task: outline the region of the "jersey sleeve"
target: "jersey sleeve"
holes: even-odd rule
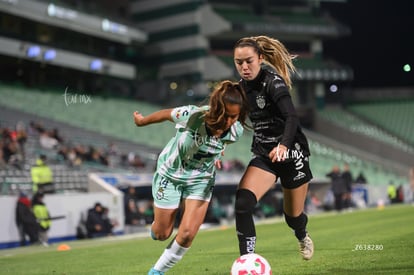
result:
[[[176,123],[176,128],[181,128],[186,126],[188,121],[192,114],[196,113],[201,111],[208,110],[208,106],[204,106],[200,107],[193,105],[186,105],[188,106],[183,106],[174,108],[171,113],[171,117],[174,123]]]
[[[283,78],[276,74],[274,74],[271,83],[270,92],[270,96],[272,100],[272,101],[276,103],[281,97],[286,96],[290,96],[289,90]]]
[[[281,115],[285,121],[285,127],[283,131],[283,135],[282,139],[280,143],[290,148],[293,143],[297,129],[299,124],[299,120],[296,113],[288,88],[283,78],[276,74],[271,82],[272,84],[270,96],[272,100],[276,105]]]
[[[238,141],[243,134],[244,129],[240,122],[238,121],[231,126],[229,132],[225,137],[223,140],[225,143],[229,144]]]

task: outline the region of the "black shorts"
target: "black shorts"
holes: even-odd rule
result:
[[[254,166],[271,173],[280,178],[282,186],[287,189],[294,189],[310,181],[313,177],[309,164],[309,158],[308,156],[296,158],[293,160],[286,162],[276,162],[272,163],[270,159],[259,156],[255,156],[250,162],[248,166]]]

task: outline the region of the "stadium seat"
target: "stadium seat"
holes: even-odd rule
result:
[[[412,123],[412,119],[414,116],[414,101],[399,101],[397,102],[386,102],[353,104],[347,108],[352,112],[377,125],[399,137],[414,147],[414,123]]]
[[[162,108],[145,102],[117,99],[93,97],[93,103],[86,106],[78,104],[66,106],[61,93],[35,90],[27,90],[10,86],[0,85],[0,92],[9,99],[3,103],[12,108],[56,120],[61,126],[72,125],[82,128],[86,131],[93,131],[99,133],[88,140],[88,135],[73,134],[75,142],[91,143],[100,146],[107,144],[98,138],[100,134],[124,140],[153,148],[162,148],[175,133],[174,125],[151,125],[141,129],[135,126],[132,119],[132,112],[138,110],[144,114],[148,114]],[[310,140],[310,148],[312,153],[311,166],[315,178],[325,178],[326,174],[334,164],[349,163],[352,170],[356,173],[363,170],[369,182],[376,184],[387,184],[391,177],[396,182],[403,182],[405,179],[388,172],[386,168],[379,169],[372,163],[358,159],[357,157],[325,145],[315,140]],[[251,155],[249,150],[252,132],[245,131],[244,135],[238,143],[228,146],[223,159],[238,159],[247,165]],[[357,119],[351,116],[346,116],[345,123],[352,124],[361,123]],[[89,163],[89,167],[104,171],[108,168]],[[326,115],[335,119],[337,114],[331,113]],[[150,161],[154,161],[155,157]]]

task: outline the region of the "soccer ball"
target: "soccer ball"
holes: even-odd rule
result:
[[[231,271],[231,275],[272,275],[271,267],[267,260],[261,255],[254,253],[246,254],[239,257],[235,260],[232,266]]]

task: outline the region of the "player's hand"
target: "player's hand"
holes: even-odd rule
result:
[[[144,120],[144,116],[140,113],[137,111],[136,110],[133,114],[135,124],[138,126],[143,126],[145,125]]]
[[[221,159],[217,159],[215,162],[215,165],[217,169],[221,170],[222,168],[222,163]],[[224,155],[224,151],[221,152],[221,157],[225,156]]]
[[[279,145],[273,148],[269,154],[269,158],[270,158],[272,162],[280,162],[284,161],[287,155],[287,148],[285,145],[279,144]]]
[[[216,160],[214,164],[215,164],[216,168],[220,170],[222,169],[222,164],[221,160]]]

